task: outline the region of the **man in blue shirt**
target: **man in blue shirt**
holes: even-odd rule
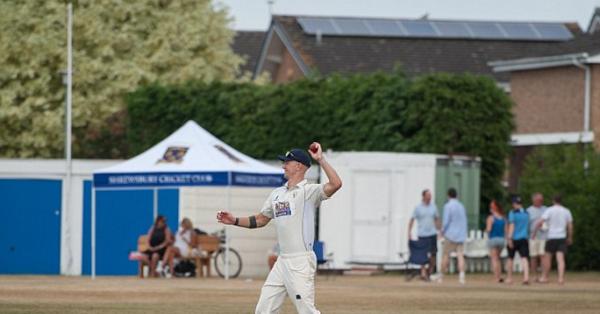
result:
[[[442,268],[442,274],[448,270],[450,255],[451,252],[456,252],[458,262],[459,276],[459,284],[465,284],[465,276],[464,245],[463,245],[467,237],[467,220],[465,207],[463,205],[457,198],[457,190],[451,187],[448,191],[448,200],[443,209],[443,219],[442,234],[445,240],[443,249]],[[438,281],[441,281],[441,273]]]
[[[521,258],[521,267],[523,270],[523,284],[529,284],[529,266],[528,262],[529,254],[529,245],[528,241],[529,235],[529,216],[526,210],[523,208],[521,198],[515,195],[512,200],[512,204],[513,210],[511,210],[508,216],[508,250],[509,258],[507,264],[507,271],[508,273],[506,283],[512,283],[513,261],[516,252],[518,252]]]
[[[422,279],[428,281],[429,277],[432,273],[436,263],[437,245],[437,237],[439,226],[439,217],[436,206],[432,201],[432,196],[430,191],[426,189],[422,193],[422,201],[414,210],[409,223],[408,232],[408,238],[411,239],[411,233],[414,221],[416,220],[418,225],[418,231],[417,233],[419,240],[427,243],[429,256],[428,268],[426,264],[421,266],[421,275]]]

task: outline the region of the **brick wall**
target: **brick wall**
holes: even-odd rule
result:
[[[567,67],[511,72],[511,96],[515,103],[514,111],[516,126],[515,134],[538,133],[582,132],[584,124],[585,70],[573,66]],[[590,118],[590,126],[594,134],[596,150],[600,150],[600,65],[592,65],[591,79]],[[534,147],[527,146],[525,147],[514,147],[510,160],[508,184],[510,192],[517,192],[519,179],[523,169],[523,163]]]
[[[304,77],[302,72],[287,49],[284,49],[282,53],[282,61],[276,73],[273,77],[273,83],[284,83],[296,80]]]
[[[515,115],[516,129],[515,134],[534,133],[578,132],[583,130],[584,112],[584,71],[574,66],[565,67],[511,72],[511,96],[516,104],[513,110]]]

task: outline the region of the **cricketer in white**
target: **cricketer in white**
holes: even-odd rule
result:
[[[279,313],[286,296],[289,296],[296,308],[298,313],[320,313],[314,306],[314,279],[316,268],[316,257],[313,251],[315,210],[323,200],[327,199],[342,187],[342,181],[331,165],[323,157],[321,144],[313,142],[312,149],[308,151],[311,157],[318,162],[328,178],[328,182],[323,184],[308,184],[304,178],[306,172],[310,166],[310,158],[305,150],[293,149],[278,158],[283,161],[284,176],[288,180],[285,185],[274,190],[266,201],[259,214],[248,217],[235,217],[227,211],[219,211],[216,218],[220,223],[249,228],[256,228],[266,226],[271,219],[275,220],[280,250],[280,255],[264,283],[255,313]]]

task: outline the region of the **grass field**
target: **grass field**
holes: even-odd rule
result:
[[[492,283],[490,275],[467,275],[467,284],[461,287],[453,276],[445,277],[444,283],[405,282],[403,277],[394,275],[318,277],[316,303],[322,313],[516,313],[524,314],[546,313],[600,313],[600,273],[568,273],[566,286],[560,286],[555,283],[540,285],[523,286],[519,284],[505,285]],[[101,277],[93,281],[89,277],[37,276],[0,276],[0,313],[138,313],[142,314],[163,313],[252,313],[263,281],[238,279],[226,281],[217,278],[203,279],[139,279],[131,277]],[[282,313],[295,313],[290,301],[286,300]]]

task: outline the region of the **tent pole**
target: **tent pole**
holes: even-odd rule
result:
[[[92,183],[91,206],[91,277],[93,281],[95,279],[96,271],[96,190],[93,183]]]
[[[155,187],[153,190],[153,214],[154,220],[157,218],[158,214],[158,189]]]
[[[225,256],[225,279],[228,280],[229,278],[229,260],[230,262],[229,255],[229,235],[227,226],[225,226],[225,234],[226,240],[225,247],[226,245]],[[228,172],[227,198],[227,210],[231,212],[231,195],[232,177],[232,173]]]

